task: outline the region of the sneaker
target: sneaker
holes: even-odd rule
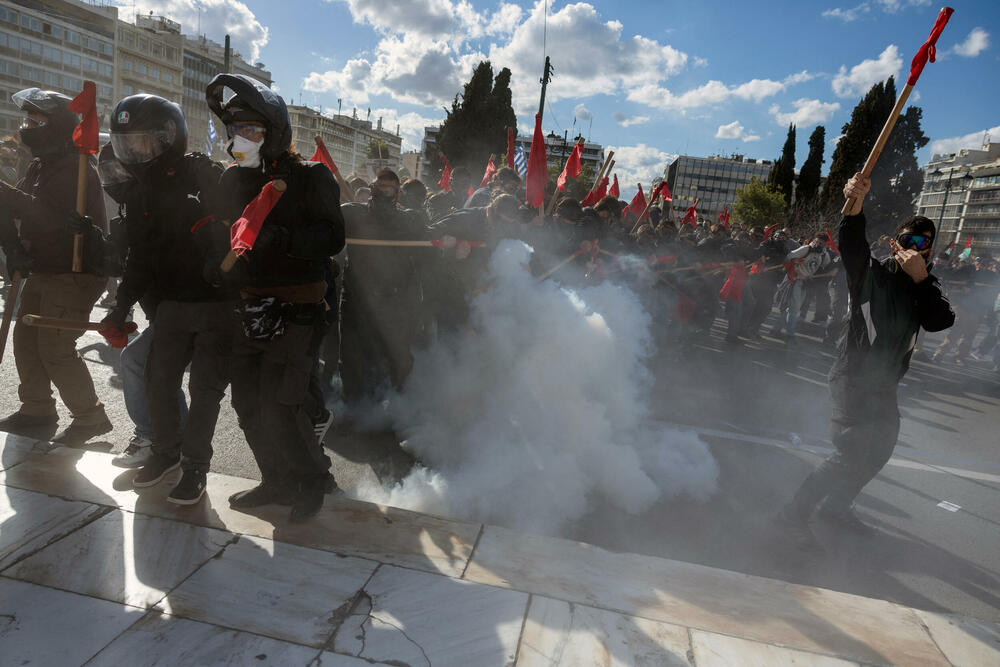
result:
[[[113,466],[121,468],[131,469],[143,466],[152,455],[151,440],[139,435],[134,435],[125,450],[113,458],[111,462]]]
[[[52,426],[58,423],[58,415],[54,413],[50,415],[28,415],[18,411],[0,420],[0,431],[12,432],[16,432],[23,429],[29,429],[44,426]]]
[[[878,531],[860,518],[853,507],[841,508],[830,507],[825,504],[818,509],[816,515],[817,517],[841,529],[849,531],[859,535],[868,536],[875,535]]]
[[[133,480],[133,487],[138,488],[143,488],[152,486],[158,483],[168,474],[180,466],[180,456],[165,456],[154,452],[147,462],[139,469]]]
[[[325,418],[313,424],[313,428],[317,439],[317,443],[322,446],[324,440],[334,421],[334,416],[332,412],[325,410]]]
[[[325,497],[325,490],[328,478],[324,477],[317,480],[310,480],[300,483],[299,489],[295,494],[290,515],[290,522],[295,523],[304,522],[316,515],[322,507]]]
[[[180,480],[167,497],[167,501],[179,505],[192,505],[197,503],[203,496],[206,488],[206,473],[198,470],[185,470]]]
[[[74,446],[82,445],[92,438],[109,432],[113,429],[113,425],[106,417],[103,422],[91,425],[83,425],[74,421],[65,429],[53,438],[52,442],[56,444]]]
[[[772,521],[773,526],[794,546],[801,551],[815,555],[821,555],[825,553],[825,549],[819,542],[809,527],[807,521],[788,516],[784,512],[780,512]]]
[[[981,362],[988,361],[988,355],[983,354],[978,350],[973,350],[970,354],[971,358],[976,361]]]
[[[290,496],[284,488],[271,484],[262,483],[253,488],[235,493],[229,497],[230,507],[236,509],[245,509],[254,508],[269,504],[291,504]]]

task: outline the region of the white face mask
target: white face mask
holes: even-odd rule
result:
[[[237,163],[237,167],[254,168],[261,166],[261,161],[260,150],[264,140],[255,142],[236,134],[231,141],[230,151]]]

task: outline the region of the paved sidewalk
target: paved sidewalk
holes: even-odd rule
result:
[[[210,473],[206,498],[197,506],[182,509],[164,501],[174,478],[138,494],[131,489],[131,473],[111,467],[109,454],[62,448],[0,432],[0,665],[151,665],[155,664],[312,665],[567,665],[697,665],[1000,665],[1000,628],[986,623],[911,609],[888,602],[648,556],[612,552],[589,545],[332,497],[319,516],[305,525],[286,524],[287,508],[265,508],[255,515],[229,509],[225,498],[255,481]]]

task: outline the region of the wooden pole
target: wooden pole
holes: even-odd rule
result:
[[[230,250],[224,258],[220,267],[223,272],[227,273],[231,271],[240,257],[234,250]],[[274,189],[280,192],[284,192],[287,188],[286,182],[280,179],[276,179],[272,181]]]
[[[81,216],[85,216],[87,203],[87,178],[89,154],[85,153],[79,154],[78,169],[77,190],[76,205],[76,212]],[[79,273],[83,271],[83,233],[76,233],[73,238],[73,246],[72,269],[73,273]]]
[[[100,322],[94,322],[45,317],[32,314],[25,314],[21,319],[24,324],[35,327],[82,331],[98,331],[104,324]],[[126,322],[125,327],[126,333],[133,333],[138,330],[137,324],[133,322]]]
[[[598,173],[594,183],[588,192],[588,196],[594,191],[601,181],[606,173],[610,173],[611,167],[608,165],[613,165],[613,161],[614,151],[610,151],[607,156]]]
[[[0,328],[0,362],[2,362],[13,318],[23,279],[19,272],[13,272],[11,278],[11,282],[5,304],[4,314]]]
[[[861,173],[866,177],[870,177],[872,171],[884,147],[913,88],[910,84],[905,85],[897,99],[896,103],[865,163]],[[851,197],[846,200],[841,212],[844,215],[848,215],[855,207],[857,203],[856,198]]]

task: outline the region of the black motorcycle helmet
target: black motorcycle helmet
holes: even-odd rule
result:
[[[74,128],[79,123],[79,117],[67,108],[72,98],[54,91],[44,91],[37,88],[29,88],[13,94],[11,100],[25,114],[32,113],[41,114],[47,118],[44,125],[33,126],[27,120],[19,132],[20,139],[32,152],[33,156],[38,157],[72,150],[72,136]]]
[[[216,75],[208,85],[206,91],[206,100],[209,107],[227,127],[227,135],[232,139],[229,133],[229,124],[240,121],[252,121],[262,123],[266,129],[264,141],[260,153],[264,163],[272,162],[288,150],[292,141],[292,131],[286,104],[280,96],[262,83],[246,75],[225,73]]]
[[[124,167],[137,178],[143,178],[151,174],[165,172],[185,155],[187,147],[187,132],[185,120],[180,106],[161,97],[148,94],[137,94],[125,98],[118,102],[112,114],[110,128],[114,154]]]
[[[98,159],[98,172],[102,187],[107,194],[118,204],[123,204],[129,192],[137,183],[136,178],[125,168],[115,155],[112,144],[110,142],[101,149]]]

